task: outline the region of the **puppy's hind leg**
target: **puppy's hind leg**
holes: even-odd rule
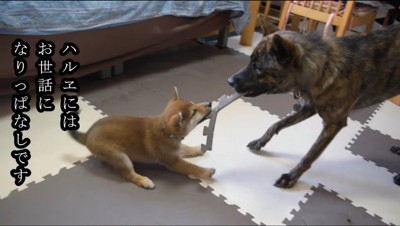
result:
[[[128,155],[122,152],[118,151],[114,151],[98,152],[95,155],[106,162],[110,165],[122,175],[126,180],[130,181],[139,186],[148,189],[154,189],[155,187],[154,183],[147,177],[141,175],[135,172],[133,164],[131,160]]]
[[[264,147],[269,140],[276,134],[277,134],[283,129],[293,125],[302,121],[314,115],[316,112],[313,108],[306,106],[302,106],[304,107],[297,112],[296,112],[277,122],[270,127],[262,137],[249,143],[247,147],[252,150],[258,151],[263,147]]]

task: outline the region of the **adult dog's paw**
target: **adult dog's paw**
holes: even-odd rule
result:
[[[250,150],[257,151],[261,150],[262,147],[265,146],[266,143],[262,142],[261,139],[256,139],[258,140],[255,140],[249,143],[247,146]]]
[[[400,186],[400,174],[396,175],[393,179],[394,183]]]
[[[274,186],[281,188],[291,188],[296,184],[297,180],[296,178],[293,178],[291,174],[287,173],[288,174],[282,174],[280,178],[275,182]]]

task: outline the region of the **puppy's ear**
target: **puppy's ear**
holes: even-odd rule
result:
[[[174,91],[173,95],[171,99],[173,101],[179,100],[179,96],[177,87],[174,87]]]
[[[280,35],[276,34],[272,37],[271,47],[271,51],[276,57],[278,61],[281,65],[286,65],[290,62],[296,58],[298,53],[297,48],[293,42],[287,39],[283,38]]]
[[[266,20],[262,14],[257,14],[257,19],[260,25],[263,35],[263,36],[267,36],[268,35],[276,32],[280,29],[268,21],[266,21]]]
[[[182,120],[183,122],[183,116],[182,112],[180,112],[178,113],[173,115],[169,120],[169,125],[173,127],[174,128],[181,128],[183,125]]]

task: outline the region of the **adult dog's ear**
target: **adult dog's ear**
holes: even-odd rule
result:
[[[286,64],[293,62],[295,67],[298,67],[298,58],[299,52],[295,44],[291,41],[287,39],[283,38],[280,35],[276,34],[272,36],[271,47],[271,51],[276,57],[278,61],[281,65],[288,65]]]
[[[263,36],[267,36],[268,35],[276,32],[280,29],[268,21],[266,21],[266,20],[262,14],[257,14],[257,19],[260,25],[263,35]]]

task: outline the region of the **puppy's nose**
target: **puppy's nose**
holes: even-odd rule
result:
[[[212,104],[213,103],[209,102],[207,103],[207,107],[211,108]]]

